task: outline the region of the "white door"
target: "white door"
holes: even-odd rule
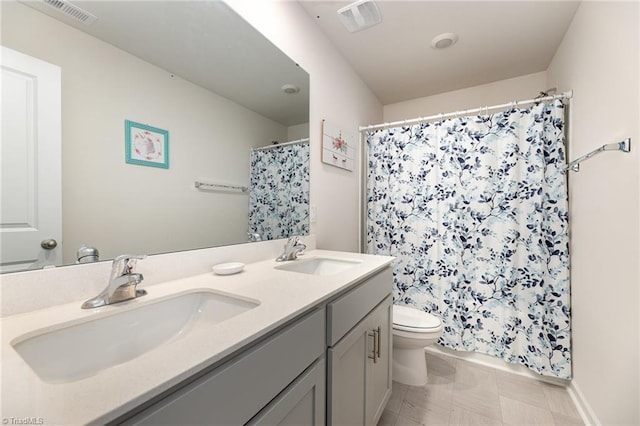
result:
[[[62,259],[61,172],[61,71],[59,67],[2,46],[0,61],[1,69],[0,97],[1,101],[1,120],[0,159],[1,163],[0,212],[0,272],[40,268],[50,265],[59,265]]]

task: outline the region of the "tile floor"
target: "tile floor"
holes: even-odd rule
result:
[[[378,426],[459,425],[548,426],[552,425],[563,426],[584,425],[566,389],[562,387],[544,383],[533,379],[511,374],[459,359],[427,353],[427,360],[429,375],[429,383],[424,387],[411,387],[394,382],[392,394]]]

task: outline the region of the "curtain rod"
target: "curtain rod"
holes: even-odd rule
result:
[[[254,151],[258,151],[267,150],[289,145],[305,143],[305,142],[309,142],[309,138],[304,138],[302,139],[296,140],[288,142],[283,143],[279,143],[272,145],[261,147],[253,148],[250,150]]]
[[[572,90],[560,94],[535,98],[521,101],[514,101],[499,105],[489,106],[466,110],[459,111],[443,114],[438,114],[430,116],[398,121],[358,127],[360,132],[376,129],[380,129],[390,127],[395,127],[410,124],[415,124],[431,120],[462,116],[485,112],[492,110],[518,106],[532,103],[548,101],[564,98],[572,98],[573,94]]]
[[[565,167],[564,171],[570,170],[576,172],[580,172],[580,163],[602,152],[607,151],[620,151],[629,153],[631,148],[631,140],[632,139],[628,138],[620,142],[603,145],[600,147],[572,161]]]

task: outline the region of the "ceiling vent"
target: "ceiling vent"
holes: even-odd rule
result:
[[[377,6],[372,0],[360,0],[338,10],[337,12],[343,25],[346,27],[349,32],[356,32],[377,24],[381,22],[381,16]]]
[[[52,8],[57,10],[67,16],[86,25],[90,25],[98,18],[90,13],[72,4],[65,0],[43,0],[44,3]]]

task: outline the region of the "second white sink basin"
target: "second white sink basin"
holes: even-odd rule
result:
[[[321,258],[302,259],[287,262],[275,267],[277,269],[314,275],[330,275],[345,271],[361,263],[361,261],[347,259],[327,258],[319,257]]]
[[[260,302],[247,300],[207,291],[198,291],[183,294],[131,308],[124,306],[114,306],[112,311],[107,314],[91,318],[84,322],[56,326],[16,338],[11,344],[13,347],[42,380],[51,383],[61,383],[75,381],[95,374],[102,370],[133,359],[163,344],[174,340],[194,331],[226,320],[258,306]]]

